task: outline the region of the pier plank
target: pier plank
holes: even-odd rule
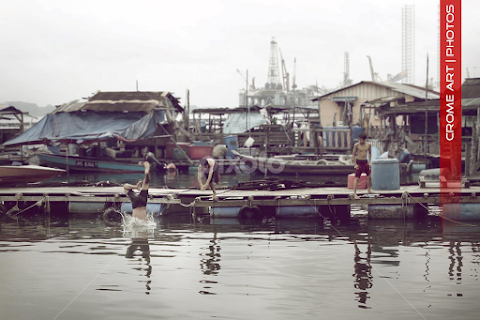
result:
[[[417,203],[439,205],[440,201],[440,188],[422,188],[418,186],[403,186],[396,190],[374,190],[376,195],[366,195],[360,192],[361,199],[357,200],[352,199],[352,190],[337,187],[289,189],[272,191],[266,190],[234,190],[226,189],[217,191],[218,201],[212,201],[212,191],[203,191],[196,189],[171,189],[153,188],[149,190],[150,197],[149,202],[176,205],[193,205],[197,207],[225,207],[264,206],[276,207],[283,206],[306,206],[368,204],[413,204]],[[0,189],[0,201],[19,201],[34,202],[43,200],[47,195],[50,202],[102,202],[111,203],[130,202],[122,187],[56,187],[54,188],[20,188]],[[480,187],[441,189],[447,194],[451,193],[450,202],[467,203],[480,203]]]

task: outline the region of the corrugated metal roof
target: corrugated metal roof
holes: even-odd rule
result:
[[[329,96],[339,92],[344,91],[356,86],[363,84],[371,84],[390,89],[394,91],[412,96],[416,98],[425,99],[425,89],[423,88],[411,85],[386,82],[361,81],[361,82],[345,87],[338,89],[334,91],[318,97],[311,101],[318,101],[318,100]],[[439,94],[432,91],[433,90],[428,90],[427,99],[439,99]]]
[[[338,102],[343,102],[347,101],[349,102],[354,101],[358,98],[355,96],[348,96],[340,97],[336,96],[338,97],[334,97],[330,100]]]
[[[383,104],[389,102],[390,102],[394,101],[399,100],[404,98],[400,96],[391,96],[387,97],[384,97],[372,100],[365,101],[363,104]]]
[[[383,86],[382,83],[375,82],[369,81],[360,81],[360,82],[344,87],[341,88],[325,94],[318,97],[314,99],[311,100],[313,101],[317,101],[330,95],[343,91],[351,88],[362,84],[373,84]]]
[[[467,78],[469,79],[465,79],[464,83],[462,85],[462,97],[463,99],[476,98],[480,98],[480,78]]]
[[[413,97],[421,99],[425,99],[426,92],[425,88],[416,87],[408,85],[393,83],[384,83],[385,86],[389,86],[390,87],[395,91],[412,96]],[[440,95],[436,93],[430,92],[427,93],[427,98],[428,100],[435,99],[439,99]]]
[[[75,100],[62,105],[55,110],[54,113],[65,112],[90,111],[124,112],[143,112],[148,113],[157,108],[165,109],[166,108],[174,108],[180,111],[184,110],[179,104],[178,99],[174,97],[170,92],[148,92],[136,91],[134,92],[99,92],[87,100]]]
[[[480,107],[480,97],[478,98],[470,98],[462,99],[462,108],[465,107]]]
[[[12,106],[0,106],[0,115],[9,114],[9,115],[18,114],[27,114],[29,113],[25,113],[18,109]]]
[[[211,107],[213,108],[197,108],[192,110],[192,113],[197,114],[210,114],[215,115],[237,113],[242,112],[246,112],[247,108],[244,106],[241,107],[231,108],[218,107],[220,108]],[[255,105],[251,106],[250,107],[250,111],[257,111],[261,109],[259,106]]]
[[[296,106],[294,107],[298,109],[302,109],[317,110],[318,112],[318,105],[314,105],[316,106]]]
[[[400,105],[396,106],[384,105],[379,108],[379,115],[384,116],[395,114],[399,115],[402,114],[413,114],[423,112],[427,110],[430,112],[440,112],[440,99],[434,99],[432,100],[422,101],[418,101],[410,102]],[[462,99],[462,114],[476,114],[477,108],[480,107],[480,98],[473,98],[469,99]]]
[[[87,102],[87,100],[73,100],[58,107],[51,113],[69,112],[73,112],[81,110],[81,109]]]

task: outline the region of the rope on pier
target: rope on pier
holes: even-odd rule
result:
[[[328,206],[331,214],[333,215],[331,216],[335,216],[336,214],[336,208],[334,205],[334,212],[332,209],[330,204],[330,200],[333,200],[334,199],[334,195],[330,194],[327,197]]]
[[[40,207],[42,204],[44,200],[46,200],[47,197],[45,197],[30,206],[16,213],[12,213],[12,212],[17,210],[11,210],[13,209],[19,209],[18,206],[18,200],[16,205],[8,211],[7,214],[8,215],[12,217],[15,216],[19,215],[19,214],[24,212],[30,209],[35,206],[36,206]],[[48,202],[48,208],[49,206],[49,200]]]
[[[184,204],[180,202],[179,204],[183,207],[190,208],[190,207],[194,207],[195,205],[196,199],[198,199],[200,200],[198,196],[197,198],[195,198],[195,200],[188,204]]]
[[[470,224],[462,222],[445,217],[444,217],[442,213],[440,216],[441,218],[451,222],[467,226],[478,227],[478,225]],[[420,202],[414,197],[409,193],[406,191],[403,193],[410,197],[419,204],[427,210],[429,210],[427,206]],[[402,196],[403,198],[403,195]]]

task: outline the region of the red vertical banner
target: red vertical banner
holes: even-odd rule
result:
[[[447,179],[447,184],[441,183],[440,189],[442,206],[446,203],[451,202],[448,196],[451,192],[455,193],[461,191],[461,180],[462,176],[461,167],[462,163],[461,154],[462,150],[461,121],[462,117],[461,70],[461,0],[440,0],[440,110],[440,162],[441,174]]]

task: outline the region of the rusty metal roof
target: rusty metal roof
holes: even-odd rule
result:
[[[179,100],[173,96],[170,92],[148,92],[136,91],[134,92],[98,92],[87,100],[75,100],[64,104],[57,108],[54,113],[65,112],[92,111],[123,112],[143,112],[148,113],[157,108],[162,109],[174,108],[178,111],[182,111],[183,109],[179,104]]]

